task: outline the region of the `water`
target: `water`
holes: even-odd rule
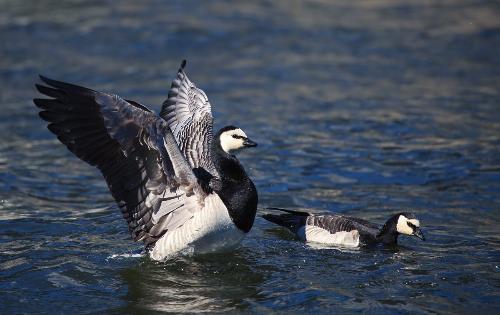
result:
[[[168,2],[151,0],[111,2],[83,1],[0,1],[0,101],[0,313],[150,314],[154,311],[280,312],[411,314],[500,313],[500,86],[500,5],[489,1],[340,1]],[[362,217],[382,224],[391,213],[409,209],[419,216],[428,241],[402,237],[398,249],[375,248],[351,251],[307,246],[258,216],[252,231],[236,251],[223,255],[184,257],[160,264],[140,255],[141,245],[131,242],[127,229],[99,173],[71,155],[45,127],[31,101],[36,94],[33,86],[38,73],[138,100],[158,110],[181,59],[188,58],[187,73],[206,92],[212,103],[217,126],[236,123],[261,145],[239,156],[259,189],[260,207],[275,206],[306,209],[316,213],[333,211]]]

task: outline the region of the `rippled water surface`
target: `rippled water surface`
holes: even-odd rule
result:
[[[363,311],[374,314],[500,313],[500,6],[492,1],[261,1],[148,1],[29,1],[0,1],[0,296],[0,314],[35,313],[110,313],[114,314],[194,311],[353,313]],[[421,220],[428,241],[401,237],[399,247],[352,250],[317,248],[300,243],[285,231],[257,217],[253,230],[238,249],[230,254],[179,258],[159,264],[140,254],[142,245],[131,242],[126,226],[99,172],[74,157],[47,131],[31,101],[38,73],[121,95],[159,109],[182,58],[188,58],[187,72],[211,99],[217,126],[237,124],[261,145],[239,156],[259,189],[259,209],[272,206],[306,209],[316,213],[334,211],[383,223],[391,213],[411,209]]]

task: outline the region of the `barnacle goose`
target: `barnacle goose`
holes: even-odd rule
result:
[[[258,198],[255,186],[234,154],[239,149],[257,146],[241,129],[233,126],[224,127],[213,137],[213,118],[210,104],[205,93],[191,82],[184,70],[186,62],[183,61],[159,115],[139,103],[79,86],[53,80],[40,76],[45,85],[36,85],[37,90],[52,99],[34,99],[34,103],[42,110],[39,114],[42,119],[49,122],[48,127],[67,148],[78,157],[101,171],[115,200],[128,224],[133,240],[144,242],[153,260],[164,260],[181,251],[198,253],[226,250],[236,246],[250,230],[254,222]]]
[[[285,213],[275,214],[265,214],[262,218],[287,228],[303,241],[350,247],[356,247],[381,243],[387,245],[396,245],[399,234],[415,236],[423,240],[426,240],[420,228],[420,223],[413,213],[399,213],[391,216],[381,228],[363,219],[335,214],[321,215],[314,215],[309,213],[278,208],[267,208],[270,210],[277,210]]]

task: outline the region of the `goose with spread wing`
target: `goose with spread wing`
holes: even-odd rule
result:
[[[223,128],[213,135],[213,118],[210,104],[205,93],[191,82],[184,70],[186,62],[183,61],[159,115],[139,103],[123,99],[116,95],[99,92],[83,87],[53,80],[40,76],[45,85],[36,85],[38,91],[50,99],[34,99],[34,103],[42,110],[39,114],[42,119],[49,122],[48,127],[67,148],[79,158],[101,171],[115,200],[128,224],[129,230],[134,241],[143,241],[153,260],[164,260],[181,251],[201,253],[227,250],[237,246],[254,223],[258,198],[255,186],[234,154],[239,149],[257,146],[240,128],[229,126]]]

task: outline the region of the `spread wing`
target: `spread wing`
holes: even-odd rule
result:
[[[160,115],[167,123],[172,131],[181,151],[193,169],[202,168],[212,176],[219,177],[211,158],[211,144],[213,137],[213,117],[211,111],[211,106],[205,93],[194,85],[190,80],[184,71],[186,61],[184,60],[172,84],[167,100],[163,103]]]
[[[52,98],[50,99],[34,99],[34,103],[43,110],[39,113],[41,118],[49,122],[48,129],[79,158],[100,169],[114,198],[117,202],[125,219],[134,240],[143,242],[150,246],[166,232],[177,228],[191,218],[193,213],[201,208],[204,193],[198,185],[191,168],[182,155],[166,122],[144,106],[132,101],[126,101],[115,95],[106,94],[77,86],[40,77],[48,86],[36,85],[39,92]],[[193,194],[199,198],[188,198]]]

